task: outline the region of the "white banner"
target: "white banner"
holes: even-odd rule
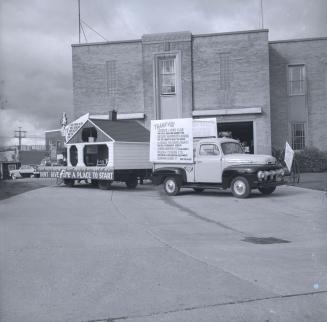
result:
[[[193,119],[193,138],[217,138],[217,122],[216,118],[204,118],[200,119]]]
[[[183,119],[155,120],[151,121],[150,148],[150,161],[158,163],[193,163],[193,145],[192,118],[185,118]]]
[[[290,173],[293,161],[294,155],[294,151],[288,143],[286,141],[285,152],[284,160],[286,164],[289,171]]]

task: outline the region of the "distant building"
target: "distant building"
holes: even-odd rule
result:
[[[74,106],[75,118],[89,112],[93,114],[105,114],[114,109],[118,111],[118,119],[138,119],[148,128],[152,119],[191,117],[216,117],[219,132],[229,133],[249,147],[251,152],[262,153],[270,153],[272,147],[283,148],[287,140],[297,151],[312,145],[327,151],[327,102],[327,38],[323,38],[268,42],[268,29],[225,33],[193,35],[189,32],[183,32],[143,35],[141,39],[134,40],[72,45]]]

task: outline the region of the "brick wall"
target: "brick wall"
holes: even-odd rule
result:
[[[307,116],[306,146],[315,146],[322,150],[327,150],[327,132],[326,128],[327,120],[326,66],[327,62],[327,39],[320,38],[294,41],[269,42],[270,66],[270,79],[272,126],[272,146],[279,148],[284,148],[286,140],[291,141],[290,128],[291,115],[290,110],[296,108],[302,109],[301,103],[305,105],[305,109]],[[302,97],[302,102],[299,98],[294,105],[294,97],[289,97],[287,89],[287,68],[288,64],[304,64],[306,72],[306,82],[307,84],[306,95]]]
[[[194,110],[209,110],[239,108],[258,107],[262,107],[262,115],[255,115],[221,116],[216,119],[221,122],[254,121],[254,131],[256,152],[261,153],[270,153],[271,140],[270,135],[270,107],[269,74],[268,36],[267,30],[221,34],[214,34],[193,36],[193,74]]]

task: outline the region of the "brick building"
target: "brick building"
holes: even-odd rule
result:
[[[233,137],[247,143],[253,153],[270,153],[272,147],[281,148],[287,139],[297,150],[312,145],[327,151],[327,139],[325,127],[327,120],[326,86],[327,70],[327,38],[304,40],[273,42],[268,42],[268,29],[226,33],[193,35],[189,32],[183,32],[143,35],[142,39],[134,40],[72,45],[73,70],[74,112],[76,118],[86,113],[95,114],[105,114],[114,109],[118,112],[118,119],[139,119],[148,128],[152,119],[188,117],[216,117],[219,132],[231,132]]]

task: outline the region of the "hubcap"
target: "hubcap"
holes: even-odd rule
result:
[[[244,194],[246,190],[246,186],[244,182],[240,180],[237,180],[234,184],[234,188],[235,192],[239,195],[243,195]]]
[[[174,181],[172,180],[168,180],[166,183],[166,189],[169,193],[173,193],[175,189],[176,186]]]

